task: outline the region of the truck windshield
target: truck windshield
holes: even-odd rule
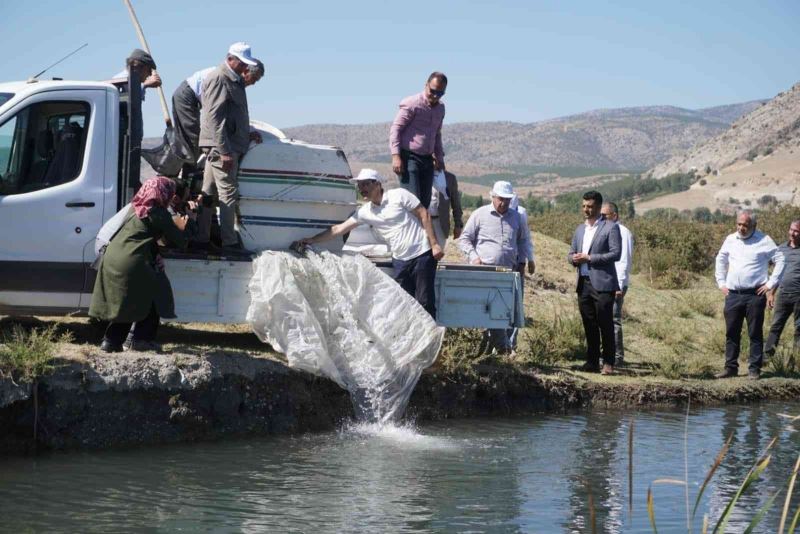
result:
[[[13,93],[0,93],[0,107],[2,107],[7,101],[11,99],[14,95]]]

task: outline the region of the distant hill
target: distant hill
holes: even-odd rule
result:
[[[733,120],[761,105],[761,100],[744,103],[694,110],[668,106],[656,106],[598,110],[535,123],[493,122],[444,124],[443,136],[448,166],[465,174],[477,175],[508,170],[523,172],[560,168],[630,171],[643,170],[686,150],[698,141],[710,138],[726,130]],[[291,137],[314,143],[332,144],[343,148],[351,160],[361,162],[388,162],[388,134],[390,122],[375,124],[349,125],[323,124],[285,128],[284,132]]]
[[[793,143],[795,139],[800,138],[800,82],[787,91],[782,93],[738,119],[729,128],[710,139],[697,143],[694,147],[655,166],[652,170],[653,176],[657,178],[678,172],[686,172],[694,168],[703,172],[707,167],[713,170],[721,169],[743,159],[754,160],[757,156],[773,152],[777,149]]]
[[[650,172],[656,179],[674,173],[685,173],[695,168],[700,179],[687,191],[662,197],[637,205],[637,210],[660,208],[692,209],[702,207],[727,211],[745,207],[769,207],[775,203],[800,205],[800,82],[734,122],[729,129],[654,167]]]

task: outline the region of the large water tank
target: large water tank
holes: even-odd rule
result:
[[[315,234],[345,220],[357,209],[355,187],[349,182],[352,174],[344,152],[337,147],[314,145],[288,138],[279,130],[264,123],[253,121],[250,125],[262,134],[263,143],[252,145],[240,163],[239,176],[241,222],[239,229],[245,247],[253,251],[287,249],[292,241]],[[340,251],[344,242],[340,238],[320,245],[332,251]]]

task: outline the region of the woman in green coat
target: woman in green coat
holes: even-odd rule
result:
[[[175,317],[172,290],[165,273],[158,247],[159,240],[180,248],[186,246],[185,228],[187,223],[187,216],[171,216],[167,209],[175,193],[175,182],[165,177],[159,176],[144,182],[130,204],[132,212],[124,224],[111,240],[101,261],[94,287],[89,315],[109,322],[100,349],[106,352],[119,352],[126,348],[136,350],[161,350],[154,341],[160,317],[170,318]]]

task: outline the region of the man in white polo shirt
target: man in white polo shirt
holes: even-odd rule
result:
[[[369,202],[361,206],[358,211],[345,221],[309,238],[305,238],[292,243],[292,248],[301,248],[307,245],[326,241],[342,235],[362,224],[368,224],[391,247],[395,280],[435,318],[435,304],[434,281],[437,262],[445,255],[437,242],[428,212],[421,204],[418,198],[404,189],[400,188],[385,191],[383,185],[387,180],[373,169],[362,169],[358,176],[352,179],[356,184],[360,195]]]
[[[758,380],[763,360],[763,328],[764,314],[768,299],[772,299],[772,290],[781,282],[784,266],[784,256],[770,237],[756,230],[757,223],[756,214],[749,210],[743,210],[738,213],[736,221],[736,232],[727,236],[716,258],[715,278],[720,289],[725,296],[724,314],[726,325],[725,369],[715,376],[719,378],[737,377],[742,325],[746,318],[750,343],[749,366],[749,378]],[[770,263],[774,264],[773,273],[769,275],[768,268]]]

